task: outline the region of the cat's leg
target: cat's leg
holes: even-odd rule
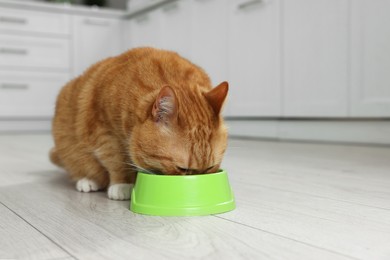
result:
[[[91,149],[89,149],[83,145],[72,142],[66,142],[62,144],[61,149],[56,148],[57,155],[61,161],[62,165],[68,173],[72,180],[76,181],[76,190],[83,192],[89,192],[94,191],[101,190],[105,189],[108,185],[109,179],[107,171],[103,165],[99,161],[91,151]]]
[[[54,164],[60,167],[63,167],[63,164],[60,158],[56,149],[56,147],[54,147],[50,150],[49,155],[50,161]]]
[[[116,138],[107,134],[99,136],[99,148],[95,149],[94,153],[102,165],[107,169],[109,177],[109,185],[107,193],[109,198],[115,200],[126,200],[130,199],[131,192],[135,181],[136,175],[136,171],[132,169],[132,167],[126,163],[128,159],[127,153],[121,144]]]

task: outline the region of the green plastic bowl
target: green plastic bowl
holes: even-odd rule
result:
[[[194,216],[216,214],[233,210],[235,207],[234,197],[229,183],[226,171],[220,170],[219,172],[199,175],[174,176],[166,175],[153,175],[140,172],[138,174],[136,182],[132,192],[131,199],[130,210],[136,213],[159,216]]]

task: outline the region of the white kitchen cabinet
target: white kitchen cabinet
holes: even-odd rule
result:
[[[37,69],[52,70],[57,70],[68,71],[69,69],[70,61],[69,40],[61,38],[50,38],[38,37],[23,35],[16,35],[0,34],[0,68],[29,69],[33,68]]]
[[[135,16],[126,22],[126,29],[128,36],[126,42],[127,47],[131,48],[140,47],[152,47],[174,51],[185,57],[190,58],[191,47],[191,41],[189,29],[191,24],[191,12],[190,8],[191,6],[189,1],[176,1],[167,3],[155,9],[146,11]]]
[[[228,65],[229,80],[230,84],[229,103],[229,116],[280,116],[281,112],[280,59],[280,0],[229,0],[229,21],[228,54],[229,58]]]
[[[191,41],[190,35],[191,19],[191,4],[188,0],[186,1],[178,1],[166,4],[162,6],[159,10],[161,13],[161,32],[163,37],[161,39],[161,48],[174,51],[184,57],[189,58],[191,57],[190,51]]]
[[[282,26],[283,44],[283,116],[289,117],[346,117],[348,113],[348,20],[348,0],[296,0],[292,1],[284,0],[282,6],[283,22]]]
[[[73,56],[73,69],[74,76],[77,76],[90,66],[95,63],[107,57],[117,55],[123,51],[122,35],[123,31],[122,21],[118,19],[106,18],[101,18],[75,15],[73,18],[73,49],[74,47]]]
[[[44,35],[69,35],[69,15],[61,13],[40,12],[34,11],[25,10],[9,8],[0,8],[0,31],[8,33],[27,33],[31,35],[37,35],[35,34]]]
[[[390,117],[390,9],[390,1],[384,0],[353,0],[351,4],[351,95],[350,106],[351,116],[358,117]]]
[[[132,18],[126,22],[126,29],[125,33],[126,41],[126,47],[129,48],[142,47],[146,46],[150,47],[161,48],[162,35],[161,20],[161,13],[157,10],[153,10],[148,12],[140,14]]]
[[[192,61],[203,68],[210,77],[214,86],[228,79],[227,68],[227,63],[228,59],[227,55],[228,29],[228,6],[225,0],[192,0],[192,4],[191,8],[192,12],[191,41],[191,53]]]
[[[27,117],[51,118],[54,114],[55,101],[58,94],[63,85],[68,81],[70,76],[69,73],[62,73],[52,72],[48,73],[42,72],[36,72],[8,70],[0,70],[0,118],[29,118]]]
[[[26,119],[37,119],[47,121],[53,116],[56,98],[60,88],[70,79],[70,60],[71,52],[69,15],[61,13],[57,14],[43,11],[21,10],[17,8],[0,8],[0,123],[7,122],[10,118],[12,122],[22,121]]]

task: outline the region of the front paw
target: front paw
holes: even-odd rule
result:
[[[120,183],[118,184],[114,184],[108,187],[108,197],[113,200],[129,200],[131,195],[132,187],[133,189],[133,184],[124,183]]]
[[[99,188],[96,182],[87,178],[82,178],[76,182],[76,189],[81,192],[88,192],[95,191],[99,190]]]

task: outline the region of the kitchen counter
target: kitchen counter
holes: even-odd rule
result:
[[[29,10],[34,10],[50,12],[64,13],[84,15],[94,16],[98,17],[115,18],[121,18],[123,19],[132,17],[132,16],[145,10],[151,9],[168,2],[172,2],[174,0],[163,0],[155,1],[150,4],[146,4],[142,6],[138,6],[131,10],[117,10],[106,8],[94,7],[78,5],[74,5],[65,3],[60,3],[38,2],[32,1],[10,0],[0,0],[0,7],[16,8],[20,9]]]

